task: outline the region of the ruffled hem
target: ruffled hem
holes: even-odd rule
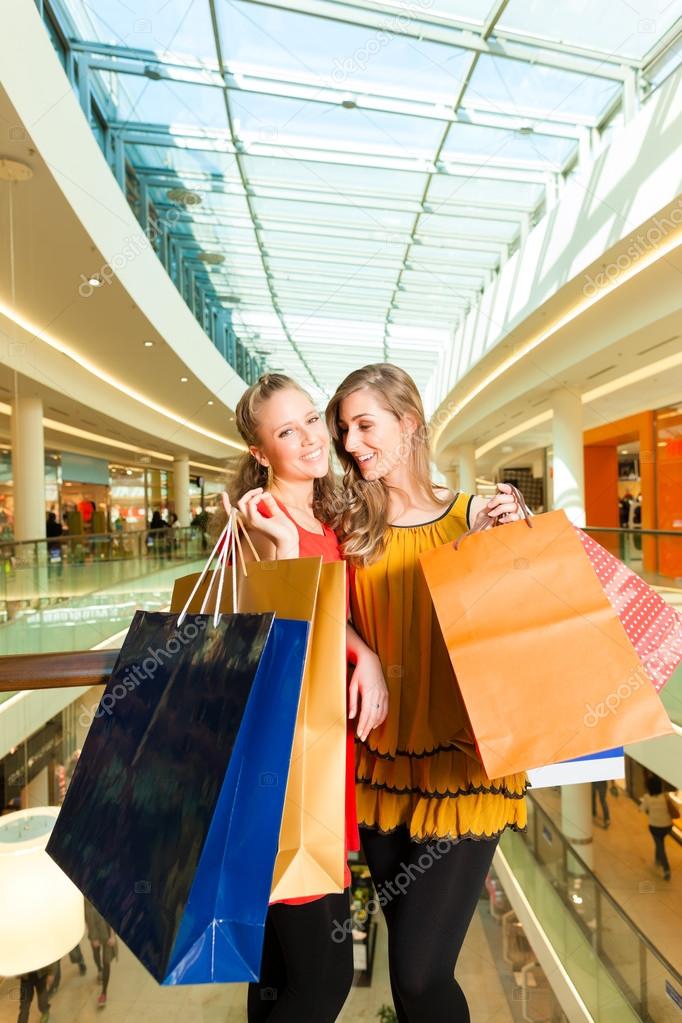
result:
[[[408,795],[440,799],[488,793],[518,800],[523,797],[529,785],[527,773],[522,772],[491,779],[487,775],[480,760],[459,750],[444,750],[426,760],[402,754],[391,760],[377,758],[362,745],[358,745],[356,752],[356,782],[377,789],[398,795]]]
[[[389,833],[401,825],[407,826],[413,841],[425,841],[431,838],[458,838],[471,835],[492,837],[511,827],[522,831],[527,826],[527,807],[525,798],[511,798],[501,793],[483,792],[459,795],[455,797],[435,798],[431,795],[394,793],[359,783],[356,787],[359,825],[378,828],[382,832]]]
[[[370,778],[357,777],[356,782],[364,784],[374,789],[378,789],[400,795],[408,794],[437,799],[453,798],[463,795],[481,794],[482,793],[501,794],[510,799],[520,799],[524,798],[527,788],[531,787],[530,782],[520,791],[512,791],[505,786],[499,787],[493,786],[487,787],[482,785],[443,791],[429,791],[417,787],[399,788],[383,783],[372,782]]]
[[[453,845],[465,840],[480,841],[491,841],[496,840],[503,834],[505,830],[511,830],[521,834],[526,834],[528,829],[527,825],[521,827],[514,823],[506,825],[500,830],[490,835],[486,834],[479,834],[471,832],[463,835],[433,835],[422,838],[411,836],[411,840],[418,844],[425,844],[434,840],[451,842]],[[360,826],[368,830],[377,831],[383,834],[390,834],[394,832],[405,825],[398,825],[387,832],[375,825],[361,824]]]
[[[466,753],[468,749],[473,753],[475,749],[474,743],[467,745],[467,750],[464,750],[462,743],[454,741],[419,751],[398,748],[393,752],[382,752],[377,749],[370,746],[367,741],[356,740],[356,744],[362,747],[375,757],[386,760],[393,760],[400,756],[406,756],[417,759],[430,757],[445,752],[451,752]]]

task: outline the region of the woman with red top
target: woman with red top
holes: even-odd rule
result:
[[[267,374],[244,393],[236,408],[236,424],[249,449],[230,485],[230,497],[240,510],[261,559],[274,559],[321,556],[325,562],[341,560],[338,539],[327,523],[335,514],[337,497],[329,466],[329,437],[324,423],[308,396],[291,378],[278,374]],[[248,1020],[252,1023],[334,1023],[349,993],[353,972],[351,927],[342,928],[345,940],[338,941],[339,923],[348,920],[350,873],[346,865],[346,887],[343,893],[272,903],[267,916],[260,982],[249,985]],[[387,689],[378,658],[348,624],[347,629],[347,655],[353,667],[348,696],[349,719],[357,719],[356,733],[362,740],[385,720],[388,710]],[[346,763],[346,849],[359,849],[355,806],[353,729],[349,727]]]

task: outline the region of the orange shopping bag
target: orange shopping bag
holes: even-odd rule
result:
[[[673,732],[669,718],[599,581],[575,529],[562,510],[533,517],[531,529],[524,520],[464,537],[457,548],[451,543],[421,554],[420,560],[485,769],[492,779]]]

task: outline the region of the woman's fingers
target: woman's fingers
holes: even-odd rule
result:
[[[357,713],[358,691],[358,682],[354,673],[349,686],[349,711],[348,715],[350,719],[354,719]]]

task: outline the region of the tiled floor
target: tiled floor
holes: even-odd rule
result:
[[[92,1023],[96,1018],[111,1023],[246,1023],[245,987],[241,985],[221,985],[186,988],[161,988],[145,971],[126,948],[122,946],[119,962],[114,964],[109,990],[109,1002],[104,1014],[96,1005],[98,990],[89,950],[83,942],[89,972],[82,978],[65,957],[62,963],[62,984],[53,1001],[49,1023]],[[458,980],[471,1000],[471,1023],[513,1023],[480,918],[476,915],[473,920],[457,970]],[[340,1023],[378,1023],[377,1012],[382,1005],[391,1003],[387,974],[385,932],[380,926],[372,987],[354,988],[339,1018]],[[0,1023],[16,1023],[18,981],[6,980],[0,987]],[[478,913],[488,913],[487,903],[481,901]],[[38,1013],[34,1003],[30,1020],[38,1020]]]
[[[615,899],[652,943],[676,969],[682,972],[682,942],[680,936],[682,925],[682,847],[672,838],[666,839],[666,848],[671,867],[671,881],[665,882],[654,865],[653,842],[648,830],[647,819],[632,799],[621,789],[618,797],[608,796],[611,825],[607,830],[596,824],[593,835],[593,871]],[[538,789],[533,794],[542,807],[560,824],[560,797],[557,789]]]

